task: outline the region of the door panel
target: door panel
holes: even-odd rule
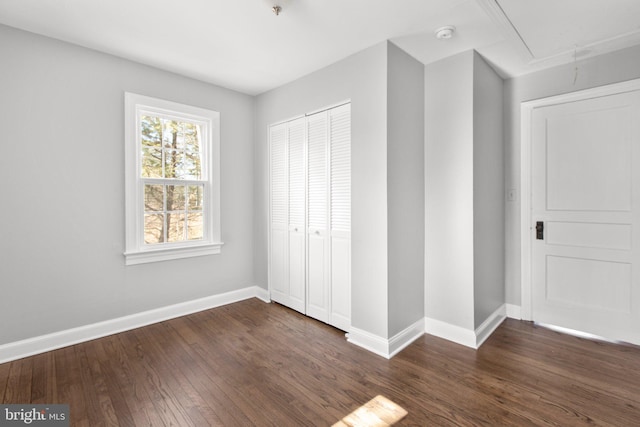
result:
[[[305,186],[306,182],[305,165],[305,118],[300,118],[288,123],[288,150],[289,190],[289,281],[289,299],[288,306],[305,314],[305,277],[306,273],[305,240],[305,209],[306,201]]]
[[[626,250],[631,250],[631,242],[632,230],[630,224],[609,224],[559,221],[548,221],[546,224],[547,236],[546,245],[567,246],[607,249]]]
[[[631,264],[627,263],[549,255],[546,258],[547,279],[546,284],[546,300],[561,305],[571,305],[579,309],[608,311],[626,313],[630,313],[631,293]]]
[[[289,302],[288,223],[288,184],[287,161],[287,128],[286,123],[270,127],[270,242],[269,265],[269,281],[271,292],[271,298],[275,301],[285,304]]]
[[[546,149],[547,186],[546,202],[548,210],[583,211],[631,211],[631,131],[633,123],[632,109],[616,105],[609,108],[605,106],[606,100],[598,100],[582,101],[583,105],[578,106],[573,103],[558,108],[558,110],[546,116]],[[575,107],[581,110],[576,112],[567,111]]]
[[[272,228],[271,235],[271,261],[270,265],[272,298],[279,302],[283,302],[288,299],[289,291],[289,286],[287,266],[288,253],[287,248],[287,233],[286,229],[280,228]]]
[[[324,322],[329,322],[329,289],[328,260],[329,260],[327,239],[328,217],[328,152],[327,111],[311,115],[307,119],[308,145],[308,188],[307,192],[308,204],[308,254],[307,311],[308,315]]]
[[[330,174],[330,224],[331,228],[330,239],[331,274],[330,279],[330,310],[329,323],[337,328],[348,331],[351,325],[351,179],[351,152],[350,105],[348,104],[334,109],[329,112],[329,124],[331,169]]]
[[[305,237],[303,229],[294,228],[289,231],[289,299],[288,306],[302,313],[306,313],[305,306]]]
[[[331,304],[330,323],[337,328],[348,331],[350,327],[351,311],[351,250],[350,237],[348,233],[340,232],[332,232],[331,243]]]
[[[315,318],[324,322],[328,322],[328,295],[326,269],[326,236],[314,232],[308,236],[308,279],[307,314],[311,317]]]
[[[532,240],[532,298],[533,320],[595,334],[607,338],[640,344],[640,249],[640,185],[633,184],[640,182],[640,92],[630,92],[537,108],[532,113],[532,220],[544,224],[543,237]]]

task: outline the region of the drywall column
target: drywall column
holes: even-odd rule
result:
[[[474,221],[474,329],[478,329],[481,325],[505,304],[504,254],[505,231],[504,214],[505,197],[504,184],[503,102],[503,81],[485,61],[474,51],[473,94],[473,142]]]
[[[420,336],[423,330],[424,306],[424,126],[424,65],[391,43],[389,43],[388,55],[387,102],[387,172],[388,222],[388,259],[389,339],[418,323],[414,328]],[[391,348],[391,352],[398,350]]]
[[[504,189],[502,143],[502,81],[475,51],[467,51],[425,67],[425,323],[427,332],[473,347],[477,346],[504,317],[504,256],[503,197]]]
[[[425,312],[427,331],[438,335],[451,334],[435,328],[448,328],[453,330],[474,331],[473,287],[474,283],[473,260],[473,51],[468,51],[429,65],[425,66]]]

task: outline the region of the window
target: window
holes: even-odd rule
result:
[[[219,113],[213,111],[125,92],[126,246],[126,265],[220,253],[219,177]]]

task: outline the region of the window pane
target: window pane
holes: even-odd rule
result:
[[[145,228],[144,231],[144,240],[146,244],[155,244],[164,242],[164,214],[145,214],[144,217]]]
[[[184,161],[182,173],[182,177],[186,179],[201,179],[201,162],[200,153],[196,152],[197,153],[186,152],[184,156]]]
[[[198,185],[196,186],[189,186],[188,189],[189,192],[188,197],[188,204],[187,209],[190,211],[197,211],[202,210],[203,202],[203,197],[204,185]]]
[[[160,118],[152,116],[143,115],[140,119],[141,131],[141,141],[143,146],[161,147],[162,123]]]
[[[162,136],[163,146],[169,149],[173,148],[173,149],[177,148],[178,138],[178,133],[179,123],[175,121],[166,119],[162,121],[163,123],[163,132]]]
[[[188,123],[184,123],[184,140],[185,150],[191,153],[200,153],[200,126],[192,123]]]
[[[141,173],[142,177],[157,178],[162,178],[162,153],[161,149],[155,148],[150,148],[144,147],[142,150],[142,171]]]
[[[145,185],[144,190],[144,199],[145,211],[149,212],[150,211],[162,212],[164,210],[163,193],[164,185]]]
[[[202,213],[188,213],[188,240],[197,240],[203,238],[203,217]]]
[[[167,211],[183,211],[186,209],[185,204],[185,185],[166,185],[167,196],[166,197]]]
[[[185,241],[185,213],[168,213],[167,216],[168,242]]]
[[[184,173],[183,172],[184,168],[185,158],[184,152],[180,151],[172,150],[165,150],[165,178],[183,178]]]
[[[166,119],[155,116],[143,115],[141,119],[142,167],[142,177],[184,179],[201,179],[200,126],[192,123]]]
[[[183,122],[177,122],[176,124],[177,132],[176,145],[177,146],[173,147],[181,150],[185,150],[186,138],[185,140],[186,135],[185,131],[186,127],[190,125],[189,123]]]

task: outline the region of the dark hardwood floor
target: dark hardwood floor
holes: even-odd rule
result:
[[[586,340],[562,334],[524,322],[507,319],[477,352],[426,334],[389,361],[346,342],[344,333],[280,306],[253,299],[0,365],[0,400],[5,403],[70,403],[71,426],[208,426],[329,426],[380,393],[409,411],[399,425],[439,426],[574,425],[640,426],[640,348]]]

